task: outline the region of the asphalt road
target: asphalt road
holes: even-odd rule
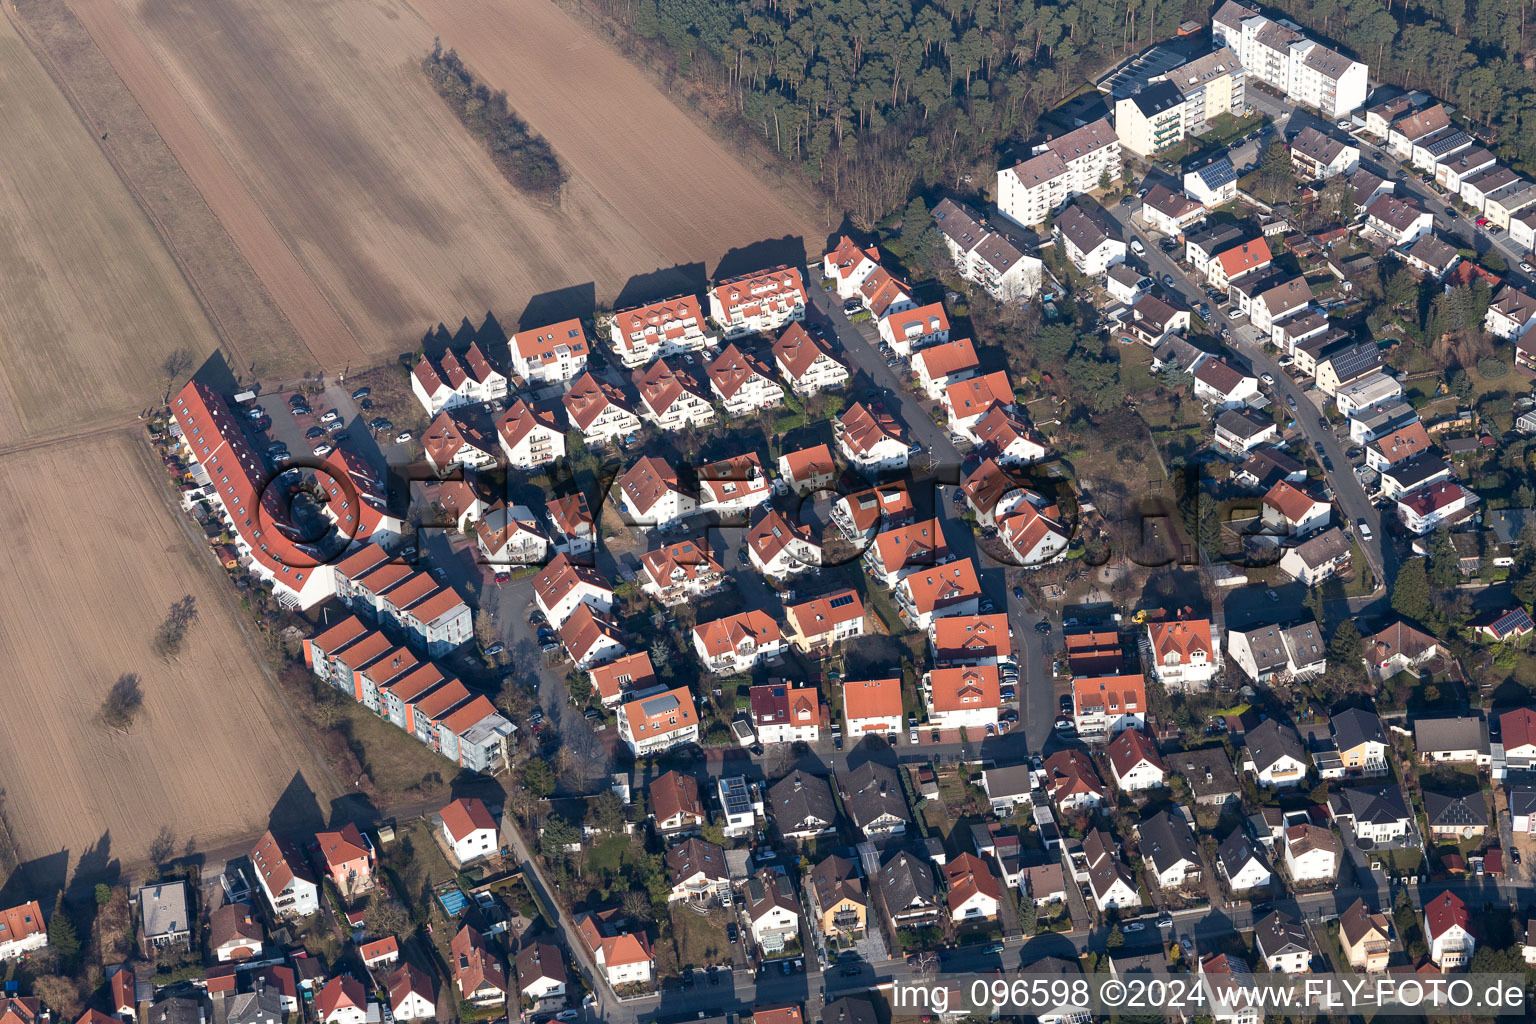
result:
[[[1344,525],[1353,532],[1356,521],[1363,519],[1372,526],[1372,541],[1357,538],[1377,581],[1392,579],[1397,565],[1387,563],[1382,541],[1381,513],[1371,505],[1345,454],[1345,446],[1331,427],[1320,423],[1321,411],[1305,394],[1261,346],[1258,332],[1245,323],[1231,327],[1226,351],[1239,357],[1234,361],[1249,368],[1255,376],[1272,375],[1276,384],[1266,387],[1275,401],[1286,402],[1287,397],[1295,400],[1297,426],[1315,452],[1319,443],[1333,468],[1325,471]],[[1203,290],[1131,219],[1135,207],[1114,205],[1108,209],[1129,237],[1140,238],[1146,251],[1140,258],[1159,282],[1168,277],[1173,281],[1172,289],[1190,309],[1206,299]],[[1215,323],[1227,322],[1220,306],[1213,308]]]

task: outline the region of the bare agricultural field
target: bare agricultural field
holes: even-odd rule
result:
[[[592,283],[595,300],[612,299],[632,276],[683,263],[713,263],[726,251],[766,238],[800,234],[819,242],[803,206],[761,181],[671,103],[616,52],[545,0],[414,6],[402,0],[341,0],[319,5],[269,0],[217,5],[191,0],[67,0],[281,306],[306,301],[297,282],[277,283],[299,265],[366,357],[393,354],[413,346],[429,325],[491,310],[513,323],[535,295]],[[514,191],[434,92],[417,64],[437,36],[460,50],[478,77],[507,92],[513,109],[551,142],[571,177],[558,209],[538,203]],[[288,311],[319,363],[330,370],[355,357],[342,344]],[[282,240],[284,253],[270,251],[268,231]]]
[[[67,853],[71,872],[87,848],[128,864],[142,862],[161,827],[169,827],[179,848],[190,838],[203,850],[259,832],[297,774],[316,795],[323,813],[332,794],[325,770],[316,763],[245,643],[217,588],[224,583],[167,508],[142,442],[125,432],[88,443],[66,443],[14,454],[0,460],[0,504],[9,514],[10,563],[0,582],[0,650],[6,651],[6,714],[0,722],[0,768],[7,823],[24,863]],[[200,613],[179,656],[169,663],[151,652],[151,638],[170,604],[190,593]],[[115,680],[127,671],[140,674],[144,709],[126,734],[99,721],[100,703]]]
[[[200,360],[212,350],[217,340],[203,311],[152,226],[84,126],[6,18],[0,17],[0,258],[0,445],[125,417],[161,399],[160,364],[168,351],[184,347]]]

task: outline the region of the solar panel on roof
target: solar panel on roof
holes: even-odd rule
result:
[[[854,595],[842,595],[832,599],[829,603],[829,608],[838,608],[847,606],[853,603],[854,599]]]

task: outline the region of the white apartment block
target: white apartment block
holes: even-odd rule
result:
[[[719,344],[719,334],[709,328],[698,296],[685,295],[615,312],[610,323],[609,336],[610,346],[621,364],[628,369],[643,367],[658,358],[699,352]]]
[[[509,341],[511,368],[531,386],[560,383],[573,379],[585,370],[590,347],[579,319],[570,319],[559,323],[515,334]]]
[[[807,299],[801,273],[795,268],[783,266],[720,281],[710,292],[711,317],[723,328],[727,339],[754,333],[777,330],[792,320],[803,320]]]
[[[1074,196],[1096,190],[1105,174],[1111,180],[1118,180],[1122,170],[1121,143],[1107,119],[1101,119],[1034,148],[1031,159],[998,172],[998,206],[1000,213],[1023,226],[1034,227],[1043,223],[1048,215]]]

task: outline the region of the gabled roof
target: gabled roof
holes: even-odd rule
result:
[[[840,786],[843,805],[854,825],[861,829],[888,815],[906,822],[911,819],[896,771],[872,760],[840,776]]]
[[[1255,270],[1261,269],[1271,263],[1273,258],[1266,241],[1262,237],[1255,240],[1242,242],[1217,254],[1215,258],[1228,278],[1234,278]]]
[[[853,721],[872,718],[902,718],[903,708],[900,677],[882,679],[862,680],[846,680],[842,683],[846,720]]]
[[[726,398],[732,397],[754,378],[758,378],[770,384],[775,384],[767,367],[754,357],[742,352],[735,344],[731,342],[707,368],[706,372],[716,389]]]
[[[899,850],[886,860],[880,871],[880,889],[888,908],[895,914],[916,907],[927,907],[935,905],[937,897],[937,889],[932,871],[927,862],[904,850]]]
[[[665,853],[665,860],[670,880],[674,886],[688,881],[701,874],[709,881],[720,882],[730,879],[726,864],[724,850],[718,845],[693,836]]]
[[[1501,714],[1500,719],[1500,727],[1502,743],[1506,751],[1536,745],[1536,712],[1528,708],[1520,708]]]
[[[787,619],[798,628],[800,633],[809,639],[831,632],[841,624],[864,618],[864,608],[855,590],[845,588],[789,607],[785,611]]]
[[[327,1018],[339,1010],[350,1008],[365,1010],[367,1005],[367,995],[361,983],[349,975],[339,975],[328,980],[315,1000],[322,1020]]]
[[[1391,935],[1391,926],[1385,914],[1373,913],[1362,898],[1357,898],[1339,918],[1340,932],[1349,947],[1358,946],[1362,941],[1374,935],[1384,940]]]
[[[1343,753],[1366,743],[1375,743],[1386,745],[1386,738],[1379,718],[1372,712],[1357,708],[1351,708],[1334,714],[1330,721],[1330,727],[1338,749]]]
[[[695,379],[684,370],[670,366],[663,357],[633,379],[642,401],[658,416],[665,415],[677,400],[686,393],[698,401],[708,404],[708,399]]]
[[[572,425],[585,432],[609,407],[615,407],[627,413],[634,414],[630,403],[622,391],[610,384],[595,377],[589,370],[577,378],[561,399]]]
[[[1413,722],[1415,749],[1421,753],[1444,751],[1473,751],[1479,754],[1488,754],[1490,749],[1487,721],[1480,715],[1422,719]]]
[[[822,357],[835,360],[829,347],[816,339],[798,322],[791,322],[783,331],[772,347],[772,351],[777,363],[790,378],[797,380],[807,372]]]
[[[1255,846],[1242,828],[1237,828],[1218,846],[1217,857],[1228,879],[1233,879],[1252,861],[1261,859]]]
[[[663,496],[669,493],[687,494],[681,486],[676,471],[664,460],[654,457],[643,457],[620,479],[619,486],[628,503],[640,514],[648,513]]]
[[[1366,207],[1366,213],[1369,218],[1379,221],[1396,231],[1401,232],[1414,225],[1426,212],[1411,202],[1391,194],[1381,194]]]
[[[759,647],[765,644],[781,641],[783,636],[776,621],[763,611],[752,609],[731,616],[696,625],[693,633],[710,658],[736,652],[745,641],[752,640]]]
[[[1154,659],[1161,665],[1169,655],[1177,655],[1182,663],[1188,663],[1198,656],[1202,656],[1209,661],[1215,660],[1210,619],[1193,619],[1188,620],[1167,620],[1148,623],[1148,631]]]
[[[683,337],[691,329],[702,330],[705,318],[699,298],[695,295],[683,295],[615,312],[613,322],[622,336],[622,347],[631,351],[652,347]]]
[[[251,852],[250,857],[253,865],[262,877],[269,891],[274,895],[283,892],[296,879],[311,885],[316,885],[316,879],[296,846],[286,837],[279,836],[269,830],[261,838]]]
[[[1293,728],[1277,719],[1269,718],[1245,734],[1245,745],[1257,771],[1262,772],[1276,764],[1284,757],[1289,757],[1303,765],[1307,765],[1307,756],[1300,737]]]
[[[768,794],[774,820],[782,832],[795,832],[812,819],[830,824],[837,820],[837,812],[830,785],[825,778],[797,770],[770,787]]]
[[[1471,933],[1472,929],[1471,915],[1465,902],[1454,893],[1448,891],[1425,902],[1424,907],[1425,929],[1425,940],[1430,943],[1455,927]]]
[[[482,802],[475,798],[459,798],[446,805],[439,813],[445,827],[455,842],[462,841],[478,830],[496,830],[495,820]]]
[[[1295,523],[1305,520],[1312,512],[1315,506],[1321,503],[1285,480],[1281,480],[1276,482],[1261,500],[1263,504],[1273,508],[1289,521]]]
[[[1175,867],[1180,861],[1186,861],[1198,868],[1200,861],[1199,850],[1192,831],[1186,822],[1165,810],[1159,812],[1140,824],[1138,847],[1143,857],[1149,857],[1160,873]]]
[[[1147,763],[1162,772],[1164,768],[1163,763],[1154,746],[1139,730],[1133,728],[1122,731],[1108,746],[1107,755],[1117,776],[1121,777],[1141,763]]]
[[[977,894],[990,898],[995,901],[1001,901],[1001,891],[996,880],[982,860],[969,853],[962,853],[946,862],[943,869],[948,890],[947,903],[952,911],[962,906]]]
[[[703,821],[706,814],[701,800],[698,779],[671,769],[651,782],[649,792],[653,817],[659,822],[668,820],[681,814]]]
[[[867,455],[882,441],[893,440],[905,447],[907,443],[905,431],[889,413],[873,411],[862,403],[855,403],[844,412],[839,420],[842,426],[842,438],[849,447],[860,455]]]
[[[500,992],[505,992],[507,988],[505,971],[501,962],[490,950],[480,932],[469,924],[464,924],[451,942],[451,968],[462,993],[466,997],[484,987]]]
[[[927,614],[943,606],[968,600],[981,594],[980,583],[971,559],[962,559],[942,566],[918,571],[904,578],[899,585],[910,594],[912,607],[920,614]]]
[[[621,706],[619,713],[627,723],[629,735],[638,743],[656,736],[685,730],[692,726],[697,726],[698,720],[692,695],[687,687],[678,687],[671,690],[630,701]]]
[[[1297,920],[1279,911],[1273,911],[1255,924],[1255,937],[1260,954],[1266,957],[1303,951],[1313,953],[1311,940],[1305,927]]]
[[[1389,825],[1411,818],[1411,813],[1401,789],[1395,782],[1375,785],[1356,785],[1340,789],[1330,795],[1330,809],[1335,816],[1346,815],[1354,818],[1357,823],[1362,822],[1378,825]]]

